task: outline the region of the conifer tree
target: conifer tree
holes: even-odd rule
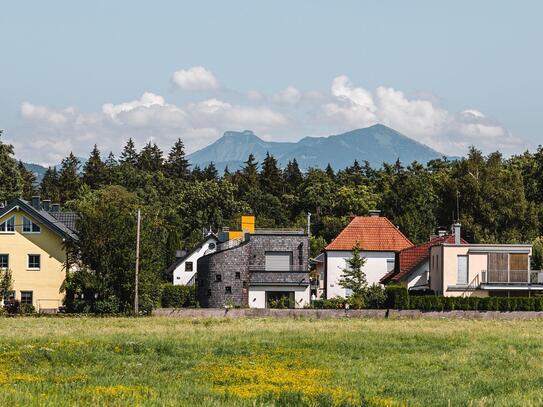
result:
[[[281,195],[283,188],[281,177],[281,171],[278,166],[278,163],[274,156],[267,153],[265,158],[262,164],[262,170],[260,176],[260,184],[263,191],[271,194],[277,196]]]
[[[55,167],[49,167],[45,172],[40,185],[40,193],[41,197],[45,199],[49,199],[56,203],[60,202],[59,185],[59,178],[58,173]]]
[[[203,179],[203,173],[199,165],[195,165],[192,170],[191,173],[191,179],[197,181],[199,181]]]
[[[20,196],[22,191],[22,182],[21,175],[18,168],[17,162],[13,156],[14,152],[13,146],[9,144],[4,144],[1,139],[3,132],[4,131],[0,130],[0,201],[9,201]]]
[[[258,163],[255,158],[252,152],[248,157],[247,161],[244,162],[245,166],[243,168],[241,172],[241,176],[239,182],[239,191],[242,195],[247,193],[250,191],[258,190],[259,188]]]
[[[138,169],[148,172],[157,172],[162,171],[163,167],[163,153],[159,148],[156,143],[148,142],[141,151],[138,157],[137,164]]]
[[[359,299],[363,299],[367,288],[367,282],[365,272],[363,271],[363,267],[366,262],[365,258],[360,255],[360,247],[358,243],[353,247],[351,258],[346,261],[346,268],[342,270],[342,275],[339,281],[340,286],[349,290],[352,292],[352,296]]]
[[[333,169],[330,163],[328,163],[325,170],[326,173],[331,180],[335,180],[335,174]]]
[[[21,174],[22,184],[22,190],[21,194],[23,199],[30,200],[32,196],[36,195],[36,177],[33,172],[26,169],[22,161],[19,161],[18,164],[19,173]]]
[[[184,150],[184,145],[182,140],[178,139],[172,148],[169,154],[168,158],[166,162],[165,167],[166,172],[170,177],[185,180],[189,179],[189,164],[186,158]]]
[[[129,138],[122,152],[121,153],[119,161],[120,164],[126,164],[134,166],[136,166],[138,161],[138,154],[136,150],[135,145],[132,139],[133,138]]]
[[[226,165],[223,174],[223,180],[232,181],[232,175],[229,170],[228,165]]]
[[[214,181],[218,179],[218,172],[213,162],[211,162],[203,171],[202,176],[203,180]]]
[[[58,177],[58,185],[60,200],[63,203],[76,198],[81,181],[78,172],[79,172],[80,162],[78,158],[71,152],[68,157],[62,160],[61,167]]]
[[[113,185],[115,183],[116,179],[116,172],[118,164],[113,153],[114,152],[110,152],[105,162],[105,184],[109,185]]]
[[[82,178],[84,183],[88,185],[92,189],[97,189],[105,183],[106,173],[106,164],[102,161],[100,152],[95,144],[94,147],[90,154],[89,158],[85,164]]]
[[[300,187],[303,181],[303,176],[298,164],[298,163],[295,157],[292,161],[289,161],[284,171],[283,176],[285,183],[288,188],[290,193],[295,193]]]

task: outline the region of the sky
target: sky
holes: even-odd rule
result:
[[[182,138],[189,153],[210,144],[228,130],[251,130],[265,140],[296,141],[306,136],[322,136],[382,123],[445,154],[464,155],[471,144],[487,153],[500,149],[504,154],[518,153],[543,143],[540,115],[543,110],[543,54],[541,50],[543,1],[348,1],[186,1],[104,1],[80,2],[57,0],[53,2],[17,0],[3,2],[0,14],[0,129],[4,129],[3,140],[14,144],[17,158],[41,164],[56,164],[71,151],[85,158],[96,143],[105,156],[110,150],[117,154],[131,136],[139,147],[152,140],[167,152],[176,139]]]

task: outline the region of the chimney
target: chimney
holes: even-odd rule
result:
[[[53,203],[51,206],[51,212],[60,212],[60,204],[58,203]]]
[[[461,224],[457,222],[453,224],[454,243],[458,246],[461,242]]]
[[[179,259],[183,257],[187,254],[187,251],[185,250],[176,250],[176,259]]]
[[[41,207],[40,196],[33,196],[31,199],[31,206],[35,209],[37,210],[41,210]]]
[[[446,235],[447,234],[447,230],[444,228],[442,228],[440,227],[437,232],[438,233],[438,237],[442,237]]]
[[[370,217],[380,217],[381,213],[381,211],[379,210],[370,210],[369,213]]]
[[[42,203],[43,210],[49,212],[50,210],[50,208],[51,200],[43,200]]]

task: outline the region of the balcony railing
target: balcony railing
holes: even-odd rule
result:
[[[301,265],[293,265],[281,267],[272,267],[264,265],[249,265],[249,271],[254,272],[283,272],[304,273],[308,273],[309,271],[307,266]]]
[[[538,285],[543,285],[543,271],[539,270],[483,270],[481,274],[481,284],[515,284]]]
[[[274,235],[278,234],[285,235],[301,235],[305,233],[306,232],[302,229],[284,228],[256,228],[254,234],[270,234]]]

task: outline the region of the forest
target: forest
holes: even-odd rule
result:
[[[64,209],[79,212],[77,253],[93,273],[78,273],[66,286],[93,286],[97,291],[128,300],[131,291],[130,278],[133,272],[137,208],[142,211],[142,247],[141,252],[142,296],[152,303],[154,287],[169,279],[162,271],[174,261],[176,249],[189,249],[201,239],[205,231],[218,231],[221,227],[239,228],[240,214],[255,214],[258,227],[290,227],[306,228],[307,212],[311,212],[311,255],[315,255],[343,229],[352,215],[367,215],[371,209],[379,209],[415,244],[426,241],[440,227],[449,227],[457,218],[462,225],[463,237],[471,243],[503,243],[534,242],[540,246],[543,233],[543,148],[510,157],[504,157],[498,152],[485,155],[474,147],[470,148],[465,158],[454,160],[443,158],[424,163],[385,163],[379,168],[373,168],[366,162],[355,162],[347,168],[312,168],[303,173],[294,159],[282,169],[270,154],[260,163],[250,154],[242,168],[228,168],[220,175],[212,163],[205,167],[191,166],[186,157],[183,141],[179,138],[166,153],[155,143],[149,142],[139,150],[130,138],[117,158],[113,153],[105,155],[95,145],[84,165],[71,153],[63,160],[59,169],[50,166],[39,186],[34,177],[15,156],[14,148],[0,140],[0,202],[19,197],[30,199],[34,194],[61,204]]]

